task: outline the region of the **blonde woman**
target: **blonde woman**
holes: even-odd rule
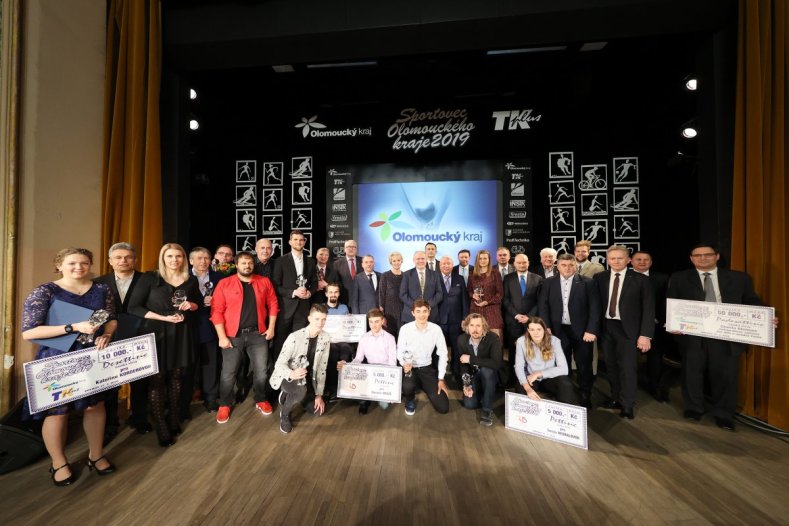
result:
[[[540,317],[533,316],[528,320],[526,333],[516,341],[515,371],[520,384],[525,394],[534,400],[541,400],[538,391],[545,391],[556,397],[559,402],[575,404],[575,396],[573,386],[568,375],[568,366],[559,338],[548,334],[545,322]]]
[[[83,344],[76,340],[67,351],[42,345],[35,356],[37,360],[96,345],[99,349],[103,349],[111,342],[116,326],[113,298],[108,286],[91,282],[90,275],[93,255],[89,250],[81,248],[67,248],[58,252],[54,260],[54,267],[60,278],[35,288],[25,300],[23,311],[23,335],[24,340],[53,338],[69,334],[95,334],[94,343]],[[83,427],[87,438],[89,450],[87,464],[90,470],[97,470],[99,475],[106,475],[116,470],[103,454],[103,443],[106,415],[102,393],[32,415],[34,419],[44,419],[42,433],[46,448],[51,458],[50,472],[55,486],[68,486],[76,480],[76,475],[67,460],[64,449],[68,426],[68,413],[73,410],[84,410]],[[110,314],[110,321],[99,327],[91,325],[88,320],[57,326],[45,325],[50,307],[55,299],[92,310],[107,310]]]
[[[487,320],[490,330],[502,339],[503,320],[501,312],[501,301],[503,297],[503,289],[502,280],[498,272],[494,271],[491,265],[491,259],[490,252],[486,250],[480,250],[476,255],[473,273],[469,276],[467,290],[471,300],[469,312],[480,314]]]
[[[145,319],[140,334],[155,333],[159,369],[159,373],[149,378],[149,402],[159,442],[162,447],[167,447],[175,443],[174,437],[181,432],[179,410],[183,384],[183,370],[195,361],[192,333],[189,326],[192,322],[192,313],[198,309],[198,302],[202,301],[197,279],[189,272],[186,253],[180,245],[170,242],[161,248],[159,256],[159,270],[148,272],[140,279],[131,296],[128,312]]]
[[[388,260],[392,269],[382,274],[378,288],[379,296],[379,308],[384,314],[385,323],[383,324],[386,331],[396,337],[398,333],[401,322],[401,313],[403,309],[403,304],[400,299],[399,292],[402,279],[402,273],[401,268],[403,261],[403,255],[399,252],[395,251],[389,254]]]

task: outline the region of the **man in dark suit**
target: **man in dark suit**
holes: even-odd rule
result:
[[[573,354],[577,365],[580,400],[582,406],[591,408],[591,389],[594,381],[593,366],[593,344],[600,332],[600,320],[601,312],[600,295],[596,286],[592,279],[576,274],[577,264],[574,255],[565,253],[559,256],[557,265],[558,275],[543,281],[539,299],[539,316],[545,320],[551,333],[559,338],[569,367],[572,362]]]
[[[418,299],[424,299],[430,306],[429,321],[438,325],[439,313],[439,305],[443,298],[439,276],[437,272],[429,271],[426,266],[426,254],[422,251],[416,251],[413,257],[415,268],[403,273],[400,289],[400,298],[403,303],[403,309],[401,317],[401,326],[414,320],[412,309],[414,301]]]
[[[365,314],[374,308],[378,308],[378,285],[382,274],[374,270],[374,259],[372,255],[367,255],[362,258],[362,271],[358,273],[352,284],[351,293],[351,312],[354,314]]]
[[[307,326],[310,309],[310,298],[316,290],[316,274],[314,261],[304,255],[305,238],[301,230],[292,230],[289,237],[290,252],[276,259],[272,277],[277,293],[280,311],[276,321],[275,344],[275,361],[283,343],[289,334]]]
[[[329,259],[330,253],[328,248],[322,246],[316,253],[316,292],[311,299],[311,303],[327,303],[326,288],[329,283],[339,283],[340,279],[336,269],[333,265],[329,264]]]
[[[497,259],[497,265],[494,265],[493,268],[500,276],[503,281],[504,276],[514,271],[509,262],[511,254],[509,250],[506,247],[502,246],[497,249],[496,255]]]
[[[604,309],[604,326],[602,343],[612,395],[611,408],[620,409],[622,418],[633,419],[637,382],[637,369],[638,351],[645,353],[650,350],[655,324],[655,306],[653,290],[648,278],[632,270],[626,269],[630,261],[629,248],[619,245],[613,245],[607,249],[607,261],[610,269],[594,275]]]
[[[106,284],[113,294],[115,312],[118,319],[118,326],[114,335],[115,341],[137,336],[142,319],[127,313],[128,303],[132,292],[142,274],[135,271],[136,257],[136,251],[133,245],[123,242],[113,244],[108,251],[109,263],[113,271],[96,278],[94,282]],[[128,423],[141,434],[149,432],[153,429],[147,419],[147,379],[144,378],[131,383],[131,406],[132,414]],[[105,404],[107,415],[105,434],[105,443],[116,436],[119,425],[118,414],[118,389],[113,389],[106,392]]]
[[[668,275],[651,270],[653,261],[651,255],[644,251],[636,251],[632,256],[631,265],[635,271],[647,276],[652,286],[655,299],[655,330],[650,351],[647,354],[647,366],[648,390],[658,402],[668,402],[667,372],[663,362],[663,357],[667,346],[671,344],[665,329],[666,315],[666,296],[668,284]]]
[[[467,287],[469,277],[473,272],[474,266],[470,264],[471,255],[469,250],[463,249],[458,252],[458,258],[459,264],[453,268],[453,273],[460,275],[464,279],[464,283]]]
[[[440,282],[443,298],[439,306],[439,323],[445,338],[447,346],[452,348],[451,368],[456,381],[460,379],[460,355],[456,347],[458,339],[461,333],[461,324],[467,315],[469,308],[469,298],[464,280],[461,276],[453,272],[453,261],[451,257],[445,256],[440,259],[439,265],[440,275]]]
[[[362,262],[362,258],[357,256],[358,246],[355,240],[350,239],[344,242],[344,256],[340,257],[333,263],[339,277],[339,281],[342,286],[342,292],[340,302],[350,306],[352,284],[357,273],[361,270]]]
[[[533,270],[534,273],[544,278],[552,277],[558,274],[558,270],[556,269],[557,251],[549,246],[541,250],[539,254],[540,256],[540,265],[537,265],[537,268]]]
[[[677,339],[682,356],[682,388],[685,419],[700,420],[704,412],[704,380],[705,368],[709,373],[709,380],[712,409],[711,413],[718,427],[734,431],[733,419],[737,402],[738,368],[741,353],[747,349],[745,344],[681,334],[677,333]],[[716,248],[708,244],[700,244],[691,250],[690,259],[695,268],[677,272],[671,275],[666,297],[684,300],[706,301],[752,305],[763,305],[762,301],[754,290],[750,277],[745,273],[716,267],[720,256]]]
[[[539,295],[543,280],[540,276],[528,271],[529,267],[528,257],[524,254],[517,254],[514,259],[515,271],[505,276],[503,284],[504,293],[502,304],[507,336],[506,342],[509,349],[514,350],[516,340],[524,333],[529,317],[537,314]],[[514,359],[510,359],[512,365],[514,366]]]

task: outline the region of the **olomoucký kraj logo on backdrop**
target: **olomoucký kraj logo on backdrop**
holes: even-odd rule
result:
[[[318,138],[325,137],[346,137],[371,136],[371,127],[361,128],[363,127],[352,127],[333,130],[323,123],[318,122],[318,116],[314,115],[311,117],[302,117],[301,122],[296,124],[294,128],[301,128],[303,137],[305,138],[310,137]]]
[[[389,215],[383,212],[379,213],[379,220],[373,222],[368,225],[372,228],[380,228],[379,234],[382,241],[386,241],[391,234],[392,227],[404,229],[409,229],[413,228],[409,223],[402,221],[396,221],[402,215],[402,211],[398,211]]]

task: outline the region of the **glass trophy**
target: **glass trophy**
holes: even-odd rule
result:
[[[181,289],[177,289],[174,293],[171,300],[174,307],[174,311],[173,314],[178,314],[180,311],[180,307],[186,300],[186,291]]]
[[[413,365],[413,353],[408,349],[406,349],[403,353],[403,360],[404,364]],[[407,378],[412,376],[412,370],[404,374]]]
[[[92,313],[88,320],[88,321],[92,327],[99,327],[108,321],[110,314],[108,311],[101,309]],[[77,341],[82,344],[92,344],[95,338],[95,334],[86,334],[82,333],[77,337]]]

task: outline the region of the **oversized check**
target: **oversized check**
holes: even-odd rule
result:
[[[36,413],[122,385],[159,372],[154,334],[147,335],[121,340],[108,346],[100,351],[95,347],[87,348],[29,362],[24,364],[24,371],[27,395],[31,413]]]
[[[586,408],[547,400],[534,401],[527,396],[509,392],[505,392],[505,428],[537,436],[583,449],[588,449],[587,430],[587,415]]]
[[[366,315],[362,314],[355,315],[350,314],[346,315],[329,315],[323,330],[331,335],[331,343],[350,342],[358,342],[362,336],[366,331]]]
[[[667,299],[667,313],[666,330],[680,332],[686,334],[766,347],[775,347],[775,329],[773,325],[775,310],[771,307],[672,299]]]
[[[366,364],[359,364],[345,363],[339,375],[337,394],[339,398],[345,398],[396,403],[401,403],[402,368],[398,366],[393,366]]]

